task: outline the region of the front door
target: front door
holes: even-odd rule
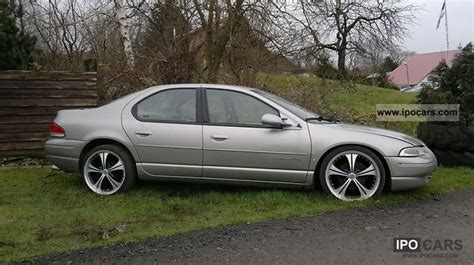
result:
[[[202,166],[202,125],[198,124],[197,113],[197,89],[191,88],[183,88],[181,89],[174,89],[164,90],[147,97],[136,104],[123,120],[123,124],[126,132],[130,138],[136,149],[140,158],[144,170],[151,175],[172,176],[188,176],[197,177],[201,176]]]
[[[244,92],[215,89],[205,89],[207,108],[207,121],[203,128],[203,176],[210,178],[219,178],[239,180],[303,183],[306,177],[309,164],[311,149],[309,134],[306,127],[295,126],[284,128],[271,128],[261,123],[262,116],[267,113],[281,116],[279,111],[257,98]]]

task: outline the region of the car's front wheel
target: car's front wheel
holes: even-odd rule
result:
[[[130,189],[135,182],[136,176],[136,171],[133,159],[127,151],[120,147],[115,145],[102,145],[94,148],[85,155],[81,168],[81,172],[85,185],[92,191],[101,195],[110,195]]]
[[[376,154],[369,149],[359,146],[345,146],[334,149],[323,159],[320,169],[319,178],[322,189],[327,193],[332,195],[339,199],[348,201],[355,200],[364,200],[378,195],[382,192],[385,182],[385,171],[382,163]]]

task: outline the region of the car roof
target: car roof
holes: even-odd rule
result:
[[[218,88],[231,90],[244,91],[248,91],[257,90],[256,88],[252,88],[241,86],[234,85],[218,84],[195,83],[187,83],[185,84],[178,84],[160,85],[151,87],[148,89],[157,90],[175,88],[177,89],[182,88],[195,88],[199,87],[214,88]]]

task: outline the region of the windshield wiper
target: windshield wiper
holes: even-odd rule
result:
[[[310,121],[315,120],[320,121],[337,122],[339,122],[339,120],[333,118],[329,118],[322,116],[318,116],[316,117],[311,117],[305,118],[305,121]]]

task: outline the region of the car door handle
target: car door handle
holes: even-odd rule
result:
[[[153,134],[151,132],[143,131],[138,131],[134,133],[138,136],[140,136],[145,137]]]
[[[209,137],[212,139],[218,141],[224,141],[228,139],[229,139],[229,137],[224,135],[213,135]]]

